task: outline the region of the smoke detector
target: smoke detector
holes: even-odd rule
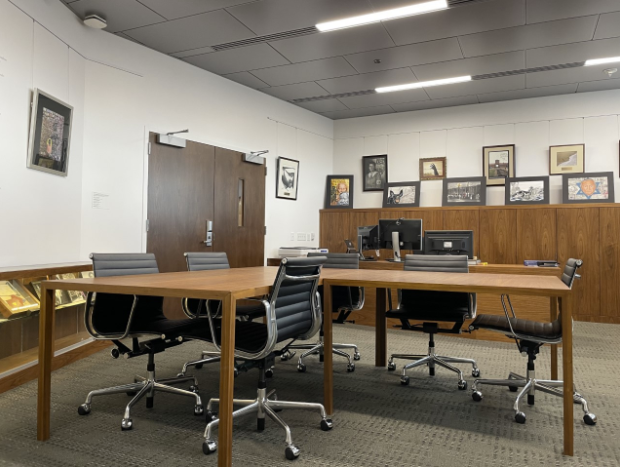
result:
[[[104,29],[107,25],[107,23],[105,19],[95,14],[89,14],[84,18],[83,23],[87,26],[97,29]]]
[[[616,68],[608,68],[603,70],[603,73],[607,74],[607,76],[611,78],[613,74],[617,72],[619,70]]]

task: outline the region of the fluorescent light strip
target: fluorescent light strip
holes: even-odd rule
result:
[[[422,88],[438,86],[471,81],[473,77],[469,76],[459,76],[461,77],[456,77],[437,80],[411,83],[407,84],[384,87],[376,88],[375,91],[379,93],[383,93],[399,91]]]
[[[368,24],[393,19],[421,14],[448,8],[447,0],[436,0],[427,2],[389,10],[353,17],[322,23],[316,24],[316,28],[322,32]]]
[[[589,66],[600,65],[610,63],[620,62],[620,56],[616,57],[612,57],[595,59],[586,60],[584,66]]]

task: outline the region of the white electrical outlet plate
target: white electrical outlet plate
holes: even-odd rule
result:
[[[308,233],[306,235],[306,241],[311,241],[311,235],[312,234]]]
[[[306,241],[306,237],[305,233],[297,233],[297,241]]]

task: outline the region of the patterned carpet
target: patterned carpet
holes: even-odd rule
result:
[[[357,342],[362,356],[354,373],[347,373],[344,359],[335,358],[335,428],[329,432],[320,431],[318,413],[288,410],[279,413],[291,425],[294,441],[302,451],[294,466],[426,466],[492,467],[499,466],[585,466],[608,467],[620,465],[620,364],[620,326],[575,322],[575,382],[600,420],[595,428],[583,424],[580,406],[575,406],[575,457],[562,457],[561,399],[540,394],[534,407],[524,406],[528,419],[526,425],[515,424],[512,406],[515,395],[504,388],[486,387],[482,403],[473,402],[469,393],[456,390],[456,375],[438,368],[436,377],[429,378],[425,370],[412,370],[410,387],[400,386],[398,373],[374,367],[374,329],[350,324],[336,327],[336,342]],[[89,389],[130,382],[134,373],[144,373],[145,359],[112,360],[107,350],[53,373],[52,438],[46,443],[36,443],[36,381],[0,395],[0,466],[194,466],[217,465],[216,455],[204,456],[201,449],[204,418],[194,416],[192,400],[168,394],[157,394],[153,410],[140,403],[133,410],[134,430],[122,433],[120,426],[126,394],[95,398],[90,416],[79,416],[76,411]],[[233,456],[235,466],[291,466],[284,456],[284,432],[268,419],[264,433],[255,432],[255,419],[251,416],[235,420]],[[508,370],[524,372],[526,362],[513,345],[439,336],[436,343],[439,354],[476,358],[484,377],[506,378]],[[296,372],[296,361],[278,362],[274,378],[268,382],[282,400],[322,401],[322,368],[316,357],[308,358],[306,374]],[[156,362],[159,376],[177,374],[184,360],[199,354],[200,344],[190,343],[157,355]],[[393,330],[389,331],[389,352],[424,352],[427,344],[422,334]],[[216,395],[218,384],[216,366],[196,370],[203,400]],[[255,396],[256,370],[241,374],[236,380],[236,397],[251,398]],[[538,377],[549,376],[549,349],[544,349],[537,361]],[[465,375],[471,384],[470,369],[464,367]]]

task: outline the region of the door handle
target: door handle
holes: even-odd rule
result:
[[[210,247],[212,246],[213,234],[213,221],[207,220],[206,223],[206,237],[204,241],[203,242],[206,246]]]

